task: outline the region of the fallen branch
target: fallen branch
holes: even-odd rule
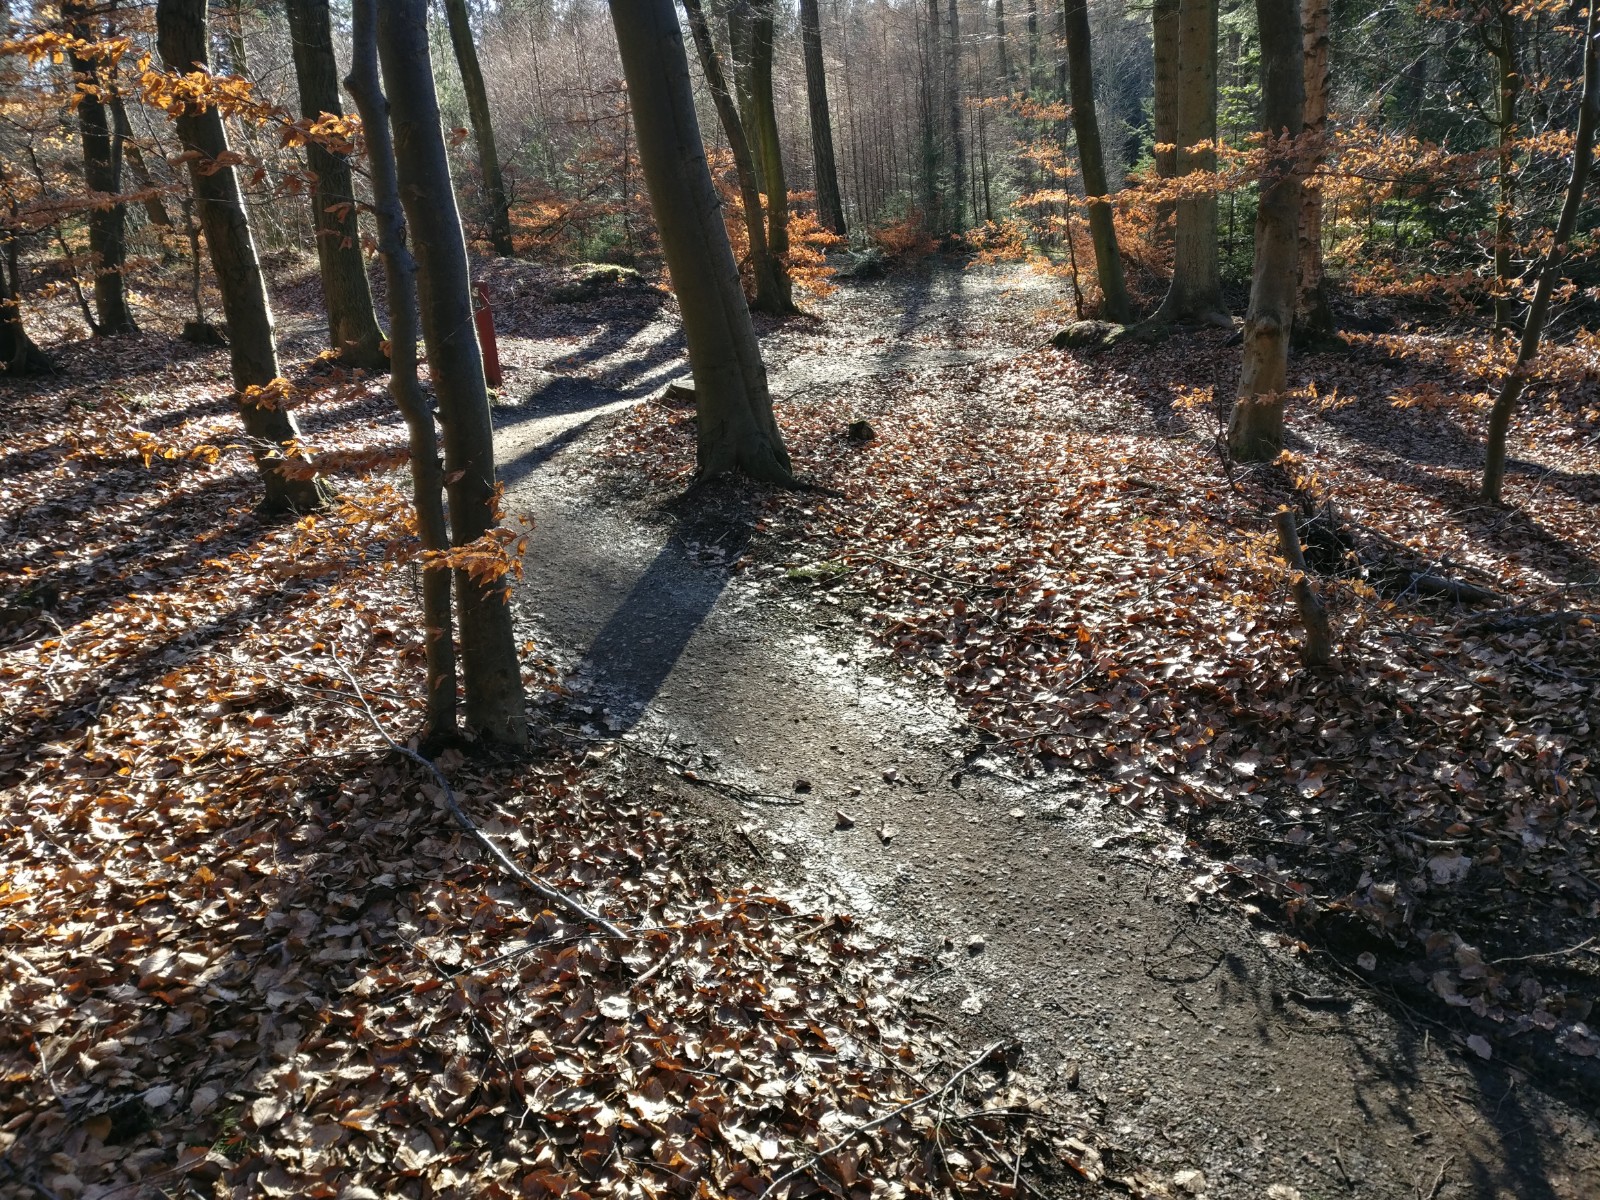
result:
[[[1307,566],[1302,549],[1295,517],[1292,511],[1284,509],[1277,512],[1276,521],[1281,555],[1295,573],[1291,586],[1302,624],[1306,632],[1306,640],[1302,650],[1303,659],[1309,667],[1326,667],[1332,659],[1332,636],[1326,609],[1309,580]]]
[[[391,749],[426,769],[441,789],[446,807],[458,825],[476,843],[504,870],[525,887],[543,899],[614,937],[624,938],[632,936],[615,924],[591,910],[579,901],[540,881],[522,868],[485,834],[460,806],[452,786],[433,761],[420,753],[394,740],[385,729],[370,706],[356,678],[338,654],[330,647],[330,655],[354,691],[362,709],[376,732]]]
[[[961,1079],[987,1061],[989,1057],[1004,1045],[1004,1041],[992,1043],[974,1059],[955,1073],[937,1090],[915,1099],[855,1128],[843,1138],[831,1145],[815,1152],[773,1181],[763,1192],[760,1200],[767,1200],[783,1185],[816,1166],[824,1159],[838,1152],[859,1136],[883,1125],[907,1112],[948,1094]]]

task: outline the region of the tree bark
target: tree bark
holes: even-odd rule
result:
[[[1250,304],[1245,323],[1243,357],[1237,397],[1228,427],[1229,454],[1240,461],[1271,461],[1282,451],[1284,394],[1287,386],[1287,358],[1296,297],[1298,242],[1302,172],[1296,144],[1304,125],[1304,42],[1300,17],[1300,0],[1256,0],[1261,40],[1262,121],[1268,139],[1255,232],[1255,260]]]
[[[382,0],[378,7],[376,38],[387,96],[400,196],[414,248],[421,324],[443,437],[452,543],[457,549],[475,542],[495,527],[497,494],[490,413],[481,351],[476,337],[466,248],[452,184],[429,54],[428,0]],[[527,723],[506,580],[477,580],[465,568],[454,571],[466,727],[479,738],[496,744],[522,748],[527,742]]]
[[[421,545],[426,552],[439,553],[449,550],[450,540],[443,500],[444,474],[434,420],[419,381],[417,345],[420,336],[416,262],[408,248],[389,120],[389,105],[380,85],[376,38],[376,11],[380,0],[355,0],[352,16],[353,38],[352,68],[346,84],[361,116],[368,153],[379,256],[384,266],[392,331],[389,389],[408,427],[413,494]],[[451,572],[423,566],[422,596],[426,665],[425,741],[438,742],[455,732],[457,716],[455,648],[452,635]]]
[[[509,214],[509,198],[506,190],[484,81],[465,0],[443,0],[450,35],[467,102],[489,213],[489,232],[491,245],[498,256],[507,257],[514,255]]]
[[[1210,173],[1216,170],[1218,0],[1179,0],[1179,58],[1177,108],[1177,175]],[[1155,317],[1158,321],[1228,323],[1228,318],[1222,301],[1217,241],[1217,196],[1213,189],[1204,194],[1180,199],[1176,204],[1174,271],[1170,289]]]
[[[1584,33],[1582,90],[1570,176],[1562,208],[1549,247],[1540,266],[1534,297],[1526,318],[1515,364],[1508,372],[1492,409],[1487,432],[1487,452],[1482,497],[1493,504],[1501,501],[1509,425],[1537,355],[1555,287],[1578,221],[1594,153],[1597,126],[1600,122],[1600,16],[1600,4],[1590,4]]]
[[[998,56],[999,81],[1002,88],[1008,95],[1012,88],[1012,73],[1006,29],[1004,0],[995,0],[996,39]]]
[[[783,266],[775,261],[767,244],[764,207],[758,173],[737,105],[729,89],[713,37],[700,0],[684,0],[684,5],[703,71],[733,157],[739,185],[755,295],[752,305],[758,310],[772,314],[784,314],[793,311],[792,296]]]
[[[698,473],[701,480],[737,470],[757,480],[793,484],[790,461],[772,411],[766,375],[701,141],[682,36],[671,0],[610,0],[611,14],[638,132],[640,159],[681,313],[695,383],[698,435]]]
[[[746,110],[743,121],[752,146],[765,201],[768,250],[776,267],[780,312],[796,312],[788,270],[789,243],[787,186],[781,149],[772,79],[775,29],[775,19],[771,0],[736,0],[729,12],[730,33],[735,59],[736,85]]]
[[[964,103],[960,75],[960,60],[961,32],[957,0],[947,0],[948,27],[945,46],[946,58],[945,76],[948,138],[950,147],[951,184],[950,229],[958,234],[965,229],[966,156],[962,130],[962,119]]]
[[[190,157],[189,174],[227,322],[235,400],[248,435],[265,493],[263,507],[266,511],[306,511],[322,506],[330,496],[320,480],[290,477],[279,470],[289,447],[301,436],[291,413],[280,407],[266,407],[247,398],[247,389],[265,387],[279,377],[273,318],[249,222],[233,167],[224,164],[229,150],[221,114],[215,107],[185,109],[174,117],[179,140]],[[209,33],[205,0],[158,0],[156,13],[159,54],[169,70],[183,72],[208,70]]]
[[[347,157],[314,140],[306,145],[307,164],[313,176],[311,192],[318,259],[328,318],[330,345],[346,366],[375,370],[387,366],[383,333],[376,318],[362,250],[350,165]],[[314,121],[324,114],[342,116],[328,0],[285,0],[302,115]]]
[[[810,128],[816,186],[816,204],[823,225],[836,235],[843,236],[847,232],[838,179],[832,132],[832,121],[828,96],[826,72],[822,49],[818,0],[800,0],[799,12],[805,64]]]
[[[1132,319],[1119,252],[1095,102],[1087,0],[1063,0],[1063,17],[1069,68],[1072,120],[1077,143],[1081,175],[1088,204],[1088,220],[1095,253],[1097,278],[1102,294],[1103,317],[1110,321],[1125,324]]]
[[[7,238],[4,261],[0,263],[0,374],[15,376],[47,373],[53,370],[53,364],[31,339],[24,326],[21,314],[17,245],[14,239]]]
[[[1028,71],[1027,90],[1030,95],[1038,86],[1039,21],[1037,0],[1026,0],[1026,27]]]
[[[120,196],[123,138],[120,130],[114,130],[108,112],[106,97],[113,90],[98,60],[73,52],[69,60],[77,81],[77,112],[81,135],[85,185],[96,201],[85,215],[93,273],[94,331],[97,335],[137,334],[138,329],[127,303],[124,276],[126,256],[126,214],[124,202],[111,198]],[[90,43],[99,40],[100,32],[93,24],[93,8],[84,0],[72,0],[63,7],[63,16],[75,36]]]
[[[171,230],[172,223],[157,185],[145,161],[142,150],[134,140],[134,134],[121,96],[114,93],[110,100],[110,107],[117,136],[122,140],[124,156],[128,167],[145,196],[142,202],[151,225]]]
[[[1305,163],[1309,174],[1302,189],[1299,243],[1299,274],[1294,332],[1295,342],[1308,345],[1333,338],[1335,323],[1324,272],[1322,247],[1323,195],[1320,176],[1327,159],[1329,24],[1330,0],[1304,0],[1304,72],[1306,156]]]

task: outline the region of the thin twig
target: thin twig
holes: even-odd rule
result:
[[[1519,956],[1501,958],[1490,960],[1492,965],[1561,958],[1580,952],[1588,948],[1596,942],[1600,941],[1600,937],[1590,937],[1584,941],[1563,950]]]

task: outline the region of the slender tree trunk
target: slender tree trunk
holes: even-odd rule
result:
[[[640,160],[680,309],[695,382],[698,435],[698,474],[703,479],[738,470],[758,480],[793,484],[790,461],[773,415],[766,373],[709,171],[697,121],[682,35],[671,0],[611,0],[611,15],[637,126]]]
[[[113,130],[106,103],[113,90],[99,61],[73,52],[69,61],[77,80],[78,97],[77,112],[81,134],[85,181],[88,191],[96,196],[111,197],[120,196],[123,138],[120,130]],[[124,279],[126,252],[126,205],[119,201],[89,209],[86,219],[93,276],[94,332],[100,335],[137,334],[138,329],[127,303]],[[62,14],[77,37],[90,43],[99,40],[99,30],[91,23],[93,10],[85,0],[71,0]]]
[[[1510,0],[1504,0],[1497,15],[1498,37],[1489,46],[1495,62],[1498,103],[1497,122],[1498,147],[1496,216],[1494,238],[1495,295],[1493,336],[1497,339],[1513,326],[1512,259],[1515,242],[1514,216],[1516,179],[1515,142],[1518,135],[1517,104],[1522,85],[1522,78],[1518,65],[1517,15],[1509,8]]]
[[[117,136],[121,139],[126,164],[145,196],[142,202],[151,225],[171,230],[172,223],[157,185],[137,143],[121,95],[113,93],[110,99],[110,107]]]
[[[810,128],[816,185],[816,204],[823,225],[838,236],[847,233],[838,179],[832,132],[832,121],[827,90],[826,72],[822,49],[818,0],[800,0],[799,12],[805,64]]]
[[[1329,23],[1330,0],[1304,0],[1304,70],[1306,155],[1305,162],[1309,175],[1302,189],[1299,246],[1299,275],[1294,333],[1297,343],[1312,344],[1332,338],[1336,329],[1323,264],[1322,236],[1323,224],[1323,194],[1320,176],[1327,159]]]
[[[966,158],[962,124],[964,102],[960,72],[961,30],[957,0],[948,0],[947,14],[945,83],[953,201],[950,210],[950,225],[952,232],[959,233],[965,228]]]
[[[47,373],[53,369],[53,364],[31,339],[26,331],[21,314],[19,266],[16,240],[8,238],[5,245],[4,261],[0,263],[0,375],[13,376]]]
[[[1256,0],[1261,42],[1262,117],[1269,148],[1263,171],[1255,234],[1256,244],[1251,299],[1245,325],[1242,367],[1228,434],[1229,453],[1241,461],[1271,461],[1282,449],[1288,349],[1295,307],[1302,170],[1296,143],[1304,127],[1304,43],[1299,0]]]
[[[318,258],[329,324],[330,344],[347,366],[376,370],[386,366],[383,334],[376,318],[362,250],[349,159],[314,140],[306,144],[307,163],[314,177],[311,191]],[[287,0],[286,5],[302,114],[312,121],[325,114],[342,116],[328,0]]]
[[[1103,314],[1106,320],[1125,324],[1132,319],[1119,252],[1095,102],[1087,0],[1063,0],[1063,16],[1069,66],[1072,116],[1083,185],[1088,203],[1088,222],[1095,251],[1097,279],[1103,296]]]
[[[1180,42],[1177,107],[1177,170],[1179,175],[1216,172],[1218,0],[1179,0]],[[1159,321],[1229,323],[1221,295],[1217,237],[1218,197],[1213,189],[1204,194],[1179,200],[1176,205],[1174,273],[1169,291],[1155,318]],[[1294,27],[1298,39],[1301,27]]]
[[[755,294],[752,304],[757,310],[773,314],[791,313],[794,308],[784,269],[773,257],[768,246],[764,221],[764,208],[758,173],[737,105],[729,89],[713,37],[700,0],[684,0],[684,5],[701,64],[713,97],[713,102],[733,157],[738,180]]]
[[[1039,25],[1037,0],[1026,0],[1026,26],[1028,73],[1027,90],[1030,94],[1038,88]]]
[[[772,77],[775,29],[775,19],[771,0],[737,0],[729,14],[738,90],[745,106],[744,125],[750,139],[765,200],[768,250],[777,268],[780,311],[795,312],[788,270],[789,243],[787,186],[781,152]]]
[[[452,544],[458,548],[477,542],[497,525],[493,436],[481,350],[476,337],[467,253],[449,169],[429,53],[427,0],[381,0],[375,34],[387,94],[400,197],[414,249],[421,324],[443,437]],[[454,571],[466,727],[477,737],[498,745],[521,747],[527,743],[527,722],[506,580],[480,580],[464,568]]]
[[[1154,65],[1153,100],[1153,158],[1157,180],[1175,179],[1177,172],[1178,112],[1178,80],[1180,49],[1179,0],[1153,0],[1152,12]],[[1162,201],[1157,210],[1163,227],[1170,219],[1175,208],[1171,201]]]
[[[414,501],[423,551],[439,555],[449,550],[450,538],[444,504],[444,474],[434,420],[418,378],[417,344],[420,336],[416,262],[408,248],[389,120],[389,105],[380,84],[376,36],[376,11],[381,0],[355,0],[353,7],[353,67],[346,84],[362,119],[368,154],[379,255],[384,267],[392,331],[389,390],[407,425]],[[422,601],[427,672],[424,741],[440,741],[455,732],[457,715],[455,648],[452,635],[451,572],[444,568],[422,567]]]
[[[1000,87],[1009,95],[1013,84],[1005,19],[1005,7],[1004,0],[996,0],[995,6],[996,36]]]
[[[465,0],[443,0],[450,35],[469,111],[489,213],[489,232],[491,245],[498,256],[507,257],[514,255],[509,214],[509,197],[505,186],[484,82]]]
[[[265,489],[265,511],[307,511],[324,505],[329,494],[317,478],[295,478],[279,470],[290,445],[299,440],[299,431],[289,411],[256,403],[248,389],[266,387],[279,377],[273,320],[264,279],[233,166],[227,165],[229,149],[219,109],[190,107],[174,115],[179,141],[189,156],[190,180],[227,320],[233,386],[242,421],[251,439],[257,468]],[[207,70],[209,35],[205,0],[159,0],[156,12],[159,53],[169,71]]]
[[[1490,416],[1487,433],[1487,456],[1482,491],[1484,499],[1495,504],[1501,501],[1509,425],[1538,353],[1554,290],[1577,225],[1594,154],[1597,126],[1600,122],[1600,4],[1590,4],[1584,35],[1582,92],[1570,175],[1562,208],[1549,247],[1540,266],[1534,297],[1526,318],[1515,363],[1505,377]]]
[[[947,231],[942,180],[944,153],[944,131],[941,127],[943,53],[940,33],[942,20],[940,0],[926,0],[926,37],[920,48],[922,129],[924,185],[924,216],[926,226],[931,233],[941,234]]]

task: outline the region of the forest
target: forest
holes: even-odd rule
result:
[[[1587,1200],[1600,1183],[1600,4],[1553,0],[8,0],[0,48],[0,1186],[0,1200],[172,1197],[1015,1198]]]

